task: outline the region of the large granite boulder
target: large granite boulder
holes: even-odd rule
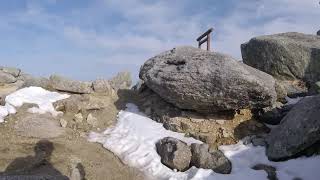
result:
[[[176,169],[180,171],[184,171],[188,169],[190,164],[191,158],[191,152],[190,148],[186,143],[179,140],[175,138],[169,137],[167,137],[162,139],[156,143],[156,147],[157,151],[161,158],[161,162],[165,165],[172,169]]]
[[[228,158],[219,150],[216,150],[212,152],[209,152],[209,146],[206,144],[200,144],[193,143],[191,146],[192,157],[191,160],[191,166],[194,166],[198,168],[208,169],[212,169],[214,172],[224,174],[230,174],[230,173],[232,169],[232,165]]]
[[[270,35],[255,37],[248,42],[241,45],[242,58],[244,63],[274,76],[278,81],[289,81],[300,80],[306,82],[308,86],[320,80],[320,36],[303,34],[301,33],[289,32],[291,33],[285,33]],[[288,86],[288,88],[304,91],[303,83],[297,83],[295,88]]]
[[[261,108],[272,105],[275,101],[276,97],[275,86],[275,82],[272,76],[246,65],[226,55],[214,52],[210,52],[191,47],[179,47],[160,54],[150,59],[141,67],[139,76],[146,84],[150,88],[168,102],[169,102],[182,109],[195,110],[201,112],[213,112],[230,110],[248,108]]]
[[[52,87],[52,88],[57,90],[66,92],[84,94],[88,94],[93,92],[92,83],[88,82],[85,82],[68,79],[57,75],[53,75],[51,76],[50,77],[50,84]]]
[[[317,96],[305,97],[296,104],[292,109],[282,120],[279,126],[273,128],[267,138],[267,155],[269,159],[274,160],[284,160],[296,155],[320,140],[320,95]]]

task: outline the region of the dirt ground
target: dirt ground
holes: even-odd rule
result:
[[[88,142],[85,137],[78,135],[71,129],[66,128],[66,133],[62,136],[57,138],[43,139],[19,136],[15,129],[16,119],[11,117],[6,123],[0,124],[0,175],[17,175],[21,174],[36,175],[44,175],[63,176],[71,177],[75,168],[76,167],[84,179],[91,180],[139,180],[144,179],[143,175],[136,170],[125,165],[111,152],[105,149],[100,144]]]

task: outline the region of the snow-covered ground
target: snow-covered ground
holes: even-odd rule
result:
[[[183,134],[170,131],[163,128],[162,124],[156,122],[150,119],[140,112],[136,106],[132,104],[128,104],[127,109],[120,112],[118,116],[118,121],[116,125],[102,133],[91,133],[89,137],[89,141],[101,143],[106,148],[116,154],[122,161],[130,166],[140,169],[148,177],[156,179],[185,180],[189,179],[196,180],[238,180],[242,179],[251,180],[260,180],[267,179],[267,173],[263,170],[257,171],[250,168],[257,164],[265,164],[274,166],[277,170],[277,175],[280,180],[291,180],[294,178],[300,178],[304,180],[318,180],[320,176],[319,166],[320,168],[320,156],[305,158],[304,157],[283,162],[272,162],[267,159],[264,147],[255,147],[251,145],[245,145],[241,142],[235,145],[221,146],[220,148],[230,160],[233,168],[231,174],[227,175],[219,174],[207,169],[200,169],[193,167],[185,172],[177,172],[170,169],[162,164],[160,158],[155,149],[155,143],[160,139],[168,136],[177,138],[188,143],[202,143],[192,138],[186,138]]]
[[[10,94],[5,98],[5,102],[6,102],[4,106],[0,106],[0,123],[4,122],[4,118],[9,114],[13,114],[17,112],[15,107],[19,107],[23,105],[25,103],[31,103],[39,105],[37,106],[39,107],[34,107],[29,109],[29,112],[36,113],[44,113],[48,112],[55,116],[60,112],[55,111],[55,110],[52,103],[53,103],[59,100],[65,99],[69,97],[70,96],[66,94],[62,94],[55,92],[51,92],[44,89],[40,87],[28,87],[19,90]]]

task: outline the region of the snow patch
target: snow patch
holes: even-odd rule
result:
[[[54,109],[54,108],[52,103],[70,97],[70,96],[66,94],[62,94],[55,92],[51,92],[44,89],[40,87],[28,87],[19,90],[10,94],[10,95],[6,96],[5,100],[6,104],[4,106],[0,106],[0,123],[4,121],[4,119],[8,114],[12,114],[16,113],[16,111],[15,107],[19,107],[23,105],[24,103],[28,103],[37,104],[38,106],[39,107],[34,107],[29,109],[28,111],[34,113],[39,113],[43,114],[48,112],[55,116],[60,113]]]
[[[193,167],[185,172],[177,172],[170,169],[161,163],[160,156],[156,153],[155,143],[162,138],[170,136],[181,140],[189,144],[194,143],[203,143],[192,138],[185,137],[183,133],[178,133],[166,130],[161,124],[150,119],[140,112],[136,106],[132,104],[128,104],[126,110],[121,111],[118,115],[118,123],[113,127],[109,128],[102,133],[91,133],[88,141],[101,143],[104,147],[117,155],[123,162],[144,172],[147,177],[158,179],[183,180],[235,180],[243,179],[250,180],[267,180],[267,175],[265,171],[261,170],[257,171],[250,168],[257,164],[263,164],[275,166],[277,170],[277,175],[280,180],[291,180],[296,177],[306,180],[316,180],[320,175],[318,168],[320,165],[320,156],[316,156],[307,158],[300,158],[291,160],[284,162],[272,162],[267,159],[264,147],[255,147],[251,144],[245,146],[241,140],[238,144],[225,146],[220,146],[220,150],[229,158],[232,163],[232,171],[230,175],[219,174],[207,169],[201,169]]]

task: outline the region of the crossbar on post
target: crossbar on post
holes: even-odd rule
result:
[[[196,39],[198,42],[198,48],[201,48],[201,45],[206,42],[207,42],[207,51],[210,51],[211,41],[211,33],[213,30],[213,28],[211,28],[208,30]],[[204,38],[206,39],[203,39]]]

